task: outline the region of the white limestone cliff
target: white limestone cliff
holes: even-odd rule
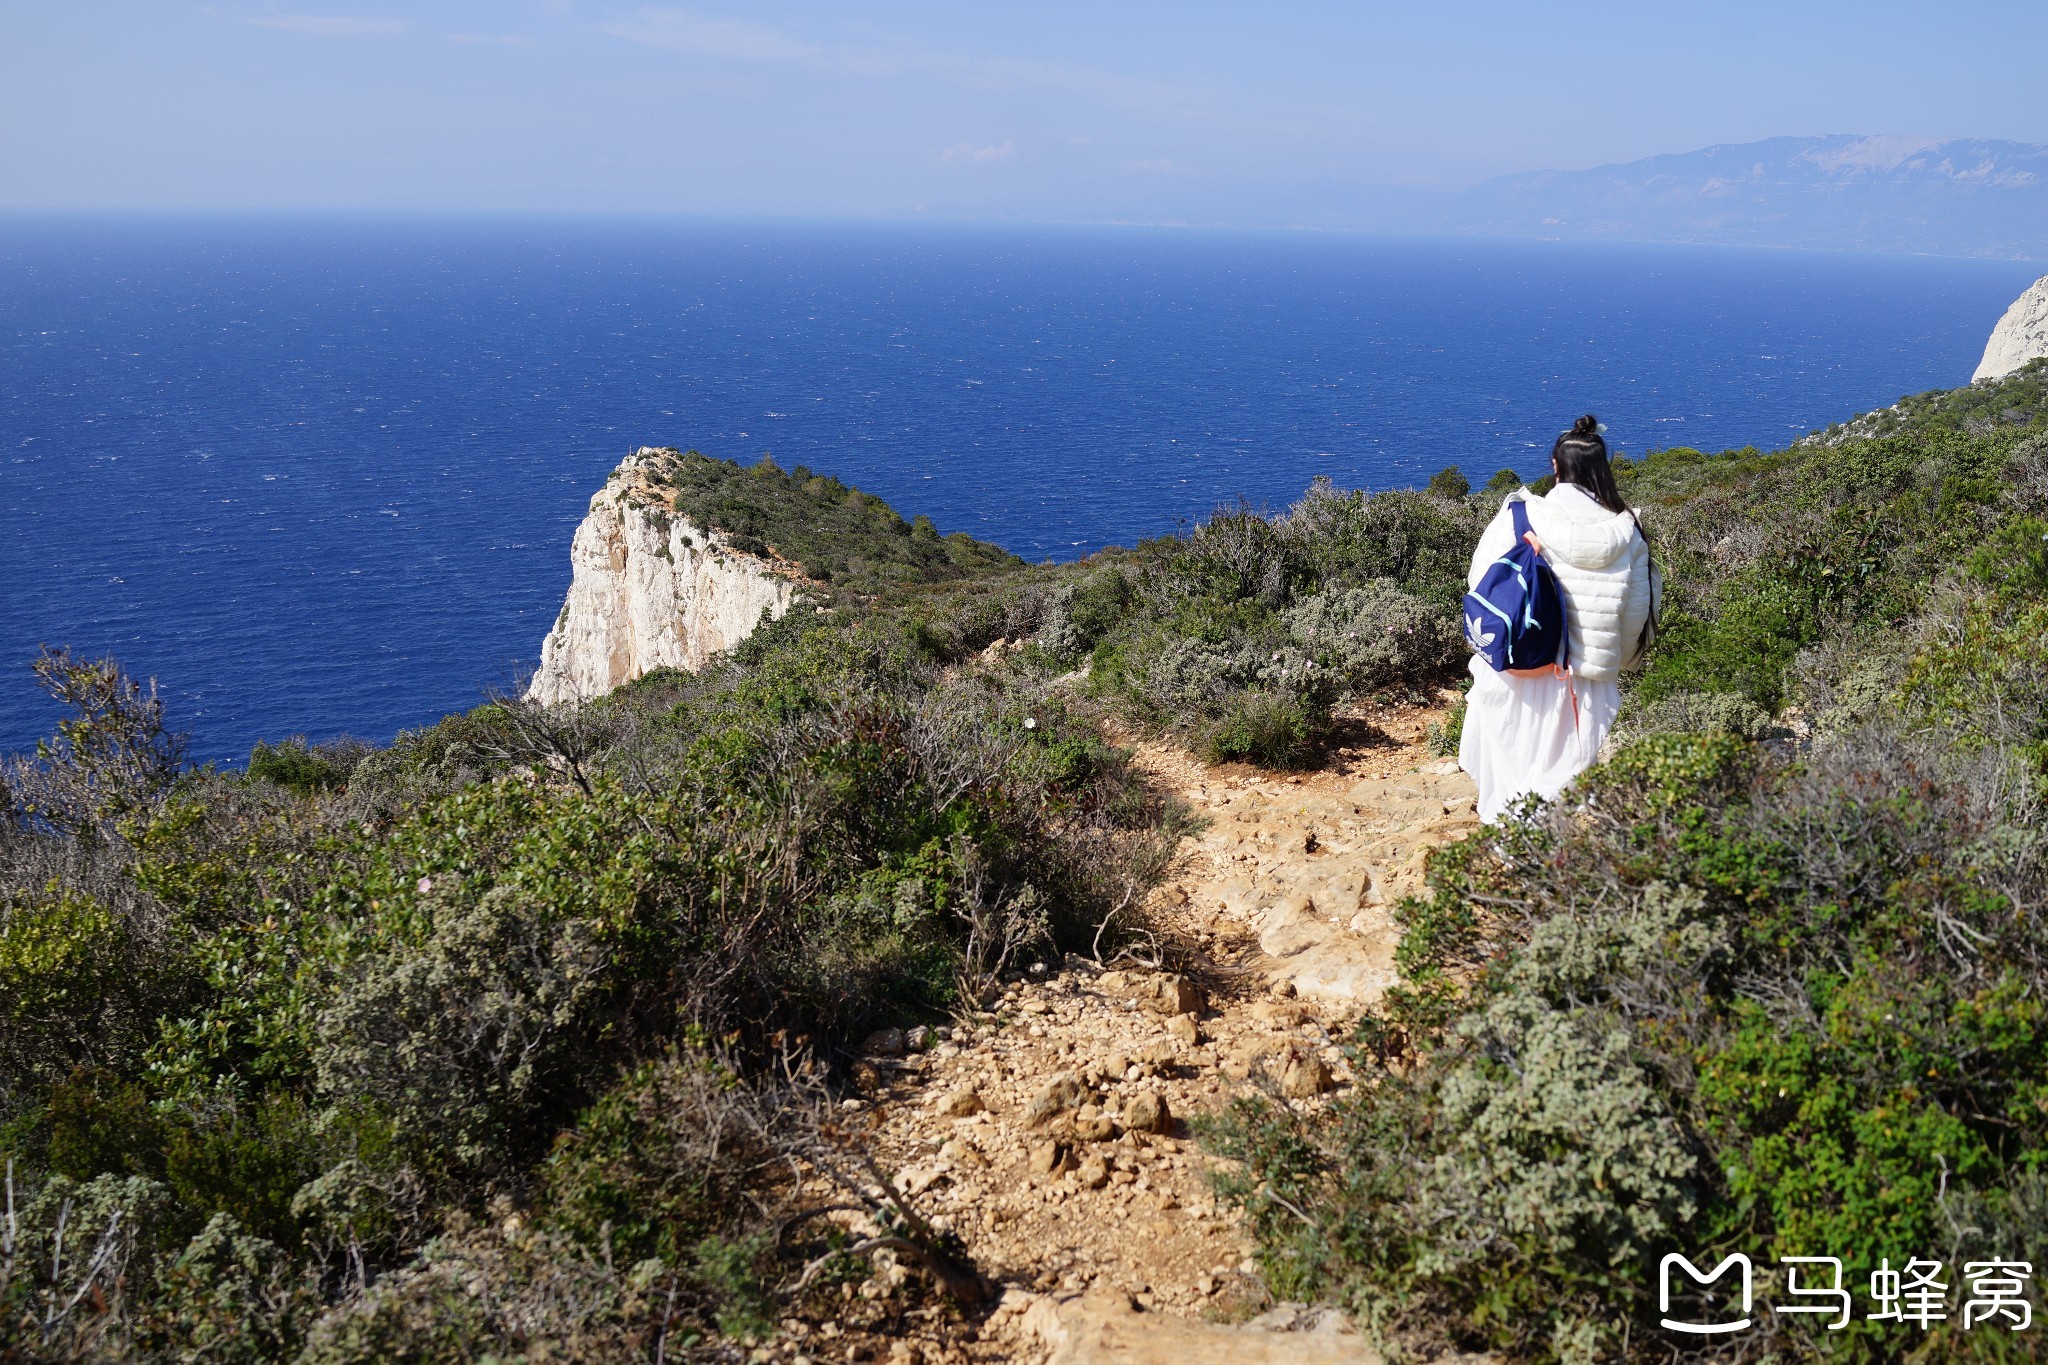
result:
[[[2044,276],[2027,289],[2009,308],[1993,329],[1981,361],[1972,377],[1973,381],[1999,378],[2020,368],[2031,361],[2048,355],[2048,276]]]
[[[526,695],[545,704],[594,698],[662,666],[693,671],[747,637],[763,619],[774,619],[787,610],[802,579],[792,566],[733,549],[723,535],[675,516],[657,475],[670,452],[644,446],[620,465],[593,499],[571,546],[572,580],[564,606],[542,647],[541,662]]]

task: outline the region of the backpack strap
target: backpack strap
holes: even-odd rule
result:
[[[1510,501],[1511,516],[1516,542],[1520,543],[1532,535],[1532,529],[1527,510],[1526,500],[1517,498]]]

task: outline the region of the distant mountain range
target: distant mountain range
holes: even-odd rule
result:
[[[1401,202],[1375,226],[1499,235],[1817,248],[2048,260],[2048,147],[2008,141],[1837,135],[1776,138],[1575,171],[1544,171],[1499,177],[1457,194]]]

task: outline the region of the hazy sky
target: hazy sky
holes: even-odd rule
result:
[[[129,0],[0,0],[0,206],[307,207],[1016,216],[1053,219],[1263,221],[1392,192],[1377,187],[1458,188],[1503,171],[1590,165],[1773,135],[1842,132],[2048,140],[2040,57],[2048,47],[2048,3],[1745,0],[1698,3],[1117,3],[794,3],[667,5],[584,0],[455,0],[184,4]]]

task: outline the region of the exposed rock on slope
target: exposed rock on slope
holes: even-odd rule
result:
[[[1981,361],[1972,377],[1973,381],[2001,378],[2033,360],[2048,355],[2048,276],[2043,276],[2027,289],[2009,308],[1993,329]]]
[[[662,465],[673,453],[644,446],[621,464],[595,496],[571,544],[572,582],[561,613],[542,646],[541,661],[527,695],[546,704],[597,697],[658,667],[696,670],[714,655],[746,638],[762,620],[786,611],[802,578],[792,566],[734,549],[723,534],[677,517],[661,483]]]

